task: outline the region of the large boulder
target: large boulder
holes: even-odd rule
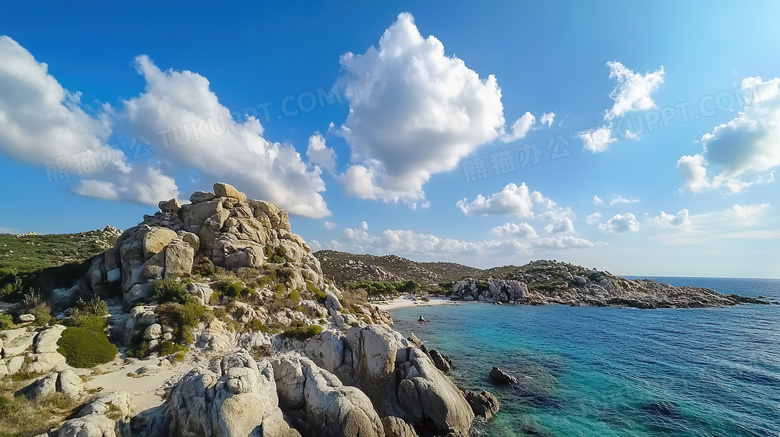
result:
[[[84,386],[83,382],[80,377],[71,370],[67,369],[62,371],[50,373],[36,380],[21,390],[21,393],[32,400],[51,395],[55,393],[61,393],[66,396],[72,398],[77,398],[83,392]]]
[[[490,372],[490,377],[494,380],[501,383],[508,384],[517,384],[518,380],[513,376],[509,374],[500,368],[495,366],[493,366]]]
[[[433,363],[427,354],[405,339],[397,332],[384,325],[370,325],[372,326],[351,328],[346,334],[345,364],[349,362],[357,385],[368,395],[380,415],[401,417],[419,425],[430,428],[437,433],[460,435],[465,436],[474,417],[473,413],[460,390]],[[336,372],[340,376],[345,372]],[[396,388],[389,391],[388,387]]]
[[[246,202],[247,198],[245,194],[240,192],[233,186],[225,183],[216,183],[213,185],[214,193],[217,197],[228,197],[236,199],[242,202]]]
[[[3,343],[3,355],[7,358],[16,356],[21,354],[30,348],[33,344],[34,339],[36,335],[36,331],[30,331],[26,328],[18,328],[10,330],[0,331],[0,339]]]
[[[468,390],[464,390],[464,396],[471,407],[475,415],[483,418],[487,420],[491,419],[494,414],[499,410],[500,406],[498,399],[492,394],[484,390],[480,391],[480,392]]]
[[[399,417],[388,416],[381,419],[384,429],[385,437],[418,437],[418,435],[412,426]]]
[[[311,360],[294,356],[279,357],[272,362],[281,404],[284,408],[304,410],[307,421],[307,429],[316,429],[320,437],[349,437],[353,436],[380,437],[384,436],[382,423],[369,398],[356,387],[344,386],[335,375],[319,367]]]
[[[67,328],[63,325],[54,325],[39,332],[35,338],[35,352],[39,354],[48,353],[56,353],[58,348],[57,342],[58,342],[63,332]]]
[[[176,232],[170,229],[162,227],[153,227],[143,236],[143,243],[144,253],[147,260],[151,258],[152,256],[161,252],[167,247],[170,242],[176,238]]]
[[[301,437],[298,432],[290,428],[283,418],[278,402],[272,367],[266,360],[258,364],[246,352],[236,352],[222,360],[216,371],[201,369],[193,370],[184,376],[171,394],[168,409],[170,424],[169,435],[179,435],[236,437],[268,435],[284,437]]]

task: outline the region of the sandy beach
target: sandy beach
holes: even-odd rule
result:
[[[377,306],[383,310],[389,310],[406,307],[424,307],[433,305],[452,304],[457,304],[461,302],[449,300],[451,299],[444,297],[446,298],[430,298],[427,302],[420,300],[413,300],[405,298],[397,298],[392,300],[379,302],[371,302],[371,304]]]

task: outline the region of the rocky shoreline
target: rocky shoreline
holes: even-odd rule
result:
[[[766,300],[747,297],[732,294],[728,295],[706,288],[692,287],[678,287],[646,279],[632,280],[616,276],[608,272],[595,270],[556,261],[537,261],[526,265],[522,271],[509,274],[503,273],[504,277],[483,279],[468,278],[454,283],[447,295],[453,300],[474,301],[482,301],[490,303],[511,303],[531,305],[609,306],[645,309],[666,308],[698,308],[728,306],[743,304],[770,304]]]
[[[36,326],[36,316],[12,330],[0,331],[0,374],[23,381],[16,395],[35,402],[55,396],[82,406],[66,413],[61,424],[42,435],[52,436],[298,436],[311,437],[384,436],[411,437],[421,435],[467,436],[480,398],[471,394],[471,403],[437,365],[446,362],[442,355],[406,338],[392,329],[390,314],[356,299],[326,281],[306,242],[291,232],[287,214],[271,203],[251,200],[227,184],[214,184],[214,193],[196,192],[184,206],[174,199],[159,203],[160,211],[122,233],[114,247],[94,259],[88,272],[72,288],[53,290],[49,303],[67,325]],[[107,327],[86,337],[106,335],[121,351],[105,365],[74,365],[63,341],[72,334],[85,334],[76,310],[95,299],[108,301]],[[141,412],[134,403],[134,381],[171,369],[177,369]],[[93,378],[126,381],[95,391],[85,389]],[[152,361],[123,376],[133,359],[124,358],[132,353]]]

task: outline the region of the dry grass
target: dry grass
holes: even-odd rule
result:
[[[30,401],[23,396],[14,396],[15,391],[27,384],[21,382],[5,380],[0,383],[0,436],[32,436],[47,432],[52,428],[57,427],[81,405],[79,401],[67,397],[59,393]]]

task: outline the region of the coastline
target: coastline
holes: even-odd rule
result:
[[[410,307],[425,307],[435,305],[441,305],[445,304],[456,305],[462,303],[462,301],[453,301],[445,297],[430,298],[429,301],[413,300],[401,297],[399,297],[388,301],[374,302],[370,302],[371,305],[374,305],[385,311],[401,308]]]

